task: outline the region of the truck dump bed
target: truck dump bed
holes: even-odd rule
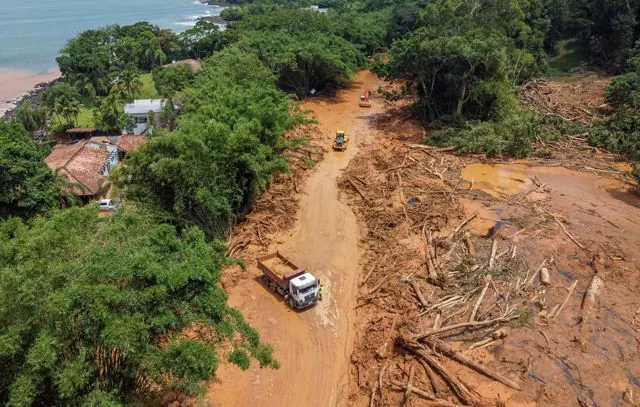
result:
[[[258,268],[263,272],[268,279],[276,283],[283,289],[287,289],[288,281],[304,273],[306,271],[299,267],[279,252],[276,252],[257,259]]]

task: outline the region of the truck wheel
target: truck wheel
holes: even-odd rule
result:
[[[269,288],[273,291],[275,292],[276,291],[276,287],[275,283],[271,282],[269,284]]]
[[[288,298],[287,302],[289,306],[293,309],[295,309],[294,303],[292,298]]]

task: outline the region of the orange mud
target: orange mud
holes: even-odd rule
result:
[[[518,170],[526,168],[525,166],[511,165],[502,165],[500,164],[492,165],[476,163],[469,165],[462,170],[462,177],[468,181],[473,182],[473,188],[477,189],[481,189],[493,196],[498,198],[504,195],[511,195],[524,190],[532,185],[533,183],[524,172]]]
[[[250,369],[244,372],[233,365],[225,364],[219,368],[216,380],[210,385],[207,400],[212,406],[267,406],[296,405],[331,406],[344,404],[349,382],[350,355],[352,350],[356,283],[359,272],[359,228],[352,210],[340,201],[336,179],[358,150],[359,145],[368,139],[370,117],[382,109],[382,101],[373,100],[373,108],[366,109],[358,106],[359,97],[365,88],[375,90],[382,81],[365,71],[359,73],[349,88],[339,91],[336,97],[320,97],[305,103],[301,108],[314,110],[320,129],[326,137],[326,144],[330,147],[337,130],[344,130],[350,138],[348,149],[342,153],[331,152],[322,161],[306,183],[294,227],[267,240],[277,242],[263,252],[279,250],[294,262],[319,277],[324,285],[324,300],[312,308],[299,312],[289,309],[280,297],[273,294],[261,284],[254,258],[244,258],[248,266],[248,274],[229,290],[229,303],[241,311],[249,323],[259,331],[263,340],[273,346],[275,356],[281,364],[280,370],[260,369],[254,361]]]
[[[633,192],[628,183],[616,178],[569,170],[561,167],[528,166],[524,164],[484,164],[474,163],[463,169],[462,174],[466,180],[475,179],[474,188],[487,193],[492,199],[462,200],[468,214],[480,208],[477,218],[484,218],[493,213],[516,219],[516,224],[501,230],[504,237],[525,228],[514,240],[522,247],[521,252],[533,268],[544,258],[554,258],[551,274],[553,283],[545,294],[547,305],[562,302],[571,281],[578,280],[577,291],[569,300],[565,309],[556,322],[537,326],[537,322],[518,330],[497,346],[485,351],[482,358],[489,357],[505,362],[518,364],[521,368],[521,377],[528,384],[522,392],[515,393],[494,382],[472,375],[464,376],[484,397],[495,397],[498,393],[507,406],[535,405],[540,406],[592,406],[635,405],[623,400],[627,392],[640,393],[640,342],[638,333],[640,302],[637,294],[640,284],[640,197]],[[600,309],[596,316],[586,320],[580,318],[583,295],[592,277],[592,253],[603,253],[606,265],[598,275],[604,279],[606,288],[599,299]],[[587,250],[582,250],[550,222],[543,228],[538,219],[549,216],[536,208],[543,205],[559,217],[567,229]],[[469,227],[478,235],[495,224],[485,220],[475,221]],[[517,206],[508,201],[518,193],[525,194]],[[533,205],[534,211],[527,214],[519,207]],[[533,179],[543,185],[535,186]]]

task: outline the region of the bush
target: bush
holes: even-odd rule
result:
[[[459,129],[449,129],[433,132],[426,141],[430,144],[445,147],[455,146],[460,154],[468,153],[483,152],[490,156],[505,155],[516,157],[525,157],[532,153],[531,147],[536,135],[541,131],[540,123],[534,112],[527,110],[521,110],[498,121],[489,121],[474,123],[466,123],[464,127]]]
[[[613,152],[625,155],[636,160],[640,159],[640,115],[636,109],[624,108],[617,112],[610,118],[596,125],[589,134],[589,142]]]
[[[235,349],[230,353],[228,357],[228,361],[238,366],[243,370],[247,370],[250,366],[250,360],[247,354],[244,350],[239,349]]]
[[[623,107],[636,108],[640,108],[640,74],[636,73],[630,73],[618,77],[612,81],[612,83],[605,89],[605,98],[608,103],[617,108]]]

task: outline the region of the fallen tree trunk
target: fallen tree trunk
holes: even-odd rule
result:
[[[453,348],[445,342],[436,338],[429,338],[423,340],[427,345],[446,356],[490,378],[516,390],[521,390],[521,386],[509,379],[497,373],[492,371],[477,363]]]
[[[398,340],[401,346],[424,360],[445,382],[459,399],[468,405],[483,405],[477,397],[461,382],[453,375],[451,374],[433,357],[429,353],[422,345],[414,341],[403,337],[399,337]]]
[[[409,144],[408,147],[414,149],[415,149],[432,152],[453,152],[457,150],[457,147],[445,147],[443,148],[431,146],[416,144]]]
[[[413,338],[417,340],[421,340],[428,337],[445,333],[455,330],[463,328],[471,328],[478,329],[483,328],[500,323],[504,323],[508,322],[513,319],[517,318],[517,315],[509,317],[502,317],[490,320],[484,321],[472,322],[468,322],[451,325],[419,334]]]
[[[462,221],[454,230],[447,240],[452,240],[455,236],[465,225],[476,217],[480,210],[476,210],[472,215]]]
[[[468,406],[452,403],[445,400],[439,399],[435,397],[427,392],[420,389],[414,386],[404,384],[396,380],[389,380],[390,384],[397,387],[406,392],[410,391],[422,397],[428,401],[420,404],[425,406],[434,407],[468,407]]]
[[[485,296],[491,281],[491,277],[489,274],[489,276],[485,278],[486,282],[480,295],[473,309],[469,319],[469,322],[474,322],[478,310],[481,304],[481,303]]]

